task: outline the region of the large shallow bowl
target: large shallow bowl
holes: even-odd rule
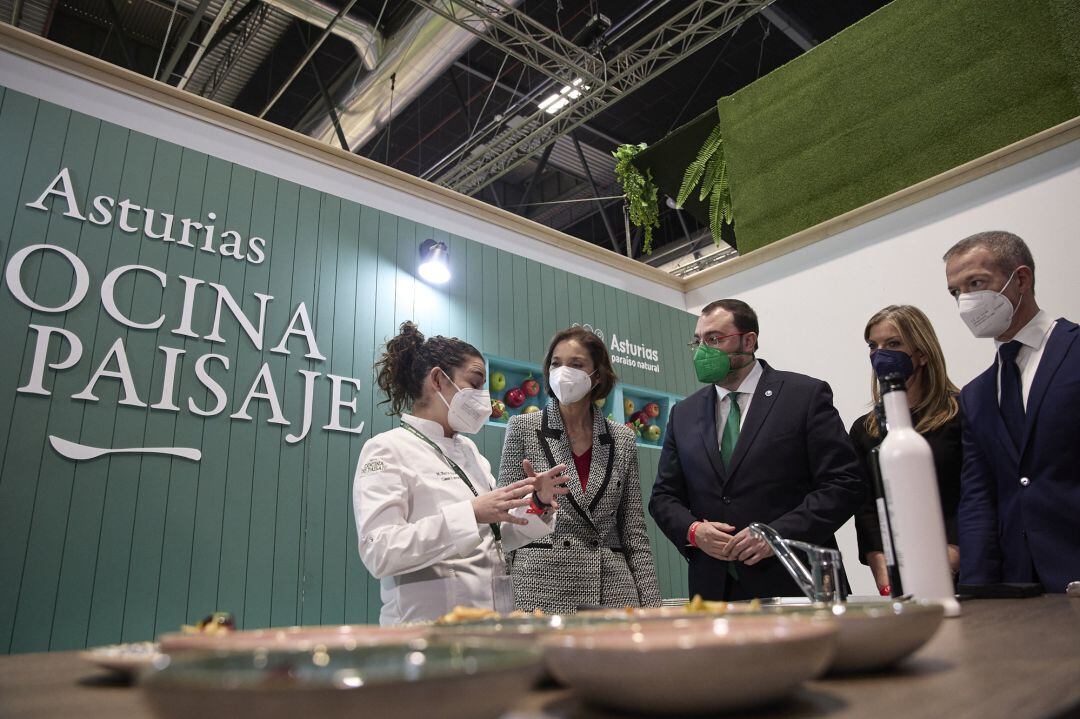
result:
[[[686,618],[573,628],[547,635],[541,640],[547,652],[548,667],[560,681],[578,691],[586,701],[630,712],[693,713],[740,709],[772,702],[787,696],[803,682],[822,673],[830,663],[835,649],[836,623],[824,617],[760,617]]]
[[[191,653],[168,658],[156,669],[141,676],[141,683],[150,706],[162,719],[278,719],[325,716],[400,717],[437,716],[448,719],[483,719],[499,716],[535,683],[542,669],[539,649],[527,646],[502,646],[480,642],[432,642],[417,640],[405,643],[361,646],[351,650],[221,652],[212,654]]]
[[[364,645],[401,642],[425,637],[430,629],[425,626],[409,626],[381,627],[377,625],[327,625],[323,626],[298,626],[238,631],[216,634],[194,633],[171,633],[162,635],[159,639],[160,651],[167,654],[194,651],[249,651],[258,649],[303,651],[318,648],[339,648],[350,649]]]
[[[790,605],[784,606],[766,607],[763,611],[786,616],[806,615],[834,617],[839,627],[836,655],[829,670],[835,672],[857,672],[878,671],[894,665],[914,653],[933,637],[943,620],[944,610],[940,604],[927,602],[882,600],[877,602],[865,602],[824,607]]]

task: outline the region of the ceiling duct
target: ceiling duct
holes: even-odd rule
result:
[[[382,39],[376,28],[371,24],[348,15],[340,18],[334,26],[331,32],[351,43],[355,48],[359,58],[367,70],[372,70],[378,65]],[[324,30],[336,16],[340,10],[318,0],[264,0],[268,5]]]
[[[430,10],[419,10],[405,25],[386,41],[376,66],[364,75],[354,68],[345,70],[331,89],[339,120],[349,148],[360,148],[384,126],[394,114],[411,103],[416,97],[463,55],[477,39],[475,35]],[[336,142],[336,131],[322,103],[317,103],[297,127],[300,131],[328,144]],[[276,7],[281,2],[306,6],[301,0],[272,0]],[[509,0],[501,4],[514,6],[519,0]],[[449,7],[451,0],[444,0]]]

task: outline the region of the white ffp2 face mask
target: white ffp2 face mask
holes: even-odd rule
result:
[[[985,290],[959,294],[957,298],[957,302],[962,320],[976,338],[988,338],[997,337],[1007,330],[1015,313],[1016,309],[1003,293],[1011,282],[1017,270],[1014,270],[1000,291]],[[1022,294],[1018,304],[1024,299]]]
[[[549,375],[549,383],[552,391],[561,404],[570,404],[578,401],[587,395],[592,388],[591,375],[579,369],[565,366],[560,366],[550,370]]]
[[[485,390],[468,387],[464,388],[458,387],[448,375],[440,368],[444,376],[457,390],[451,401],[447,402],[441,392],[437,394],[448,408],[448,423],[455,432],[461,432],[467,434],[474,434],[480,430],[491,415],[491,402],[489,392]]]

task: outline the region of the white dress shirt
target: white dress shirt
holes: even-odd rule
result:
[[[739,393],[738,402],[740,410],[740,430],[744,423],[757,385],[763,373],[760,363],[755,359],[752,368],[735,392]],[[715,388],[719,399],[717,406],[717,430],[718,444],[722,444],[722,439],[725,425],[730,411],[731,391],[716,384]]]
[[[379,622],[384,625],[435,620],[459,605],[493,608],[492,571],[502,567],[490,526],[477,523],[472,506],[473,493],[434,448],[401,426],[370,438],[362,449],[354,478],[353,500],[361,559],[370,573],[380,580],[382,607]],[[436,444],[464,472],[480,495],[497,486],[487,459],[480,454],[472,440],[460,434],[448,439],[439,423],[406,414],[401,419]],[[504,551],[510,551],[550,533],[554,525],[554,512],[543,517],[525,512],[525,507],[514,510],[513,515],[530,520],[527,525],[501,524]]]
[[[1056,321],[1044,310],[1040,310],[1026,325],[1017,332],[1013,339],[1020,342],[1022,346],[1018,352],[1016,359],[1016,363],[1020,371],[1022,398],[1025,411],[1032,383],[1045,348],[1047,340],[1056,325]],[[1000,390],[1001,364],[1001,359],[999,351],[997,355],[998,375],[998,399],[1000,404],[1001,394]],[[999,350],[1003,342],[995,340],[995,351]]]

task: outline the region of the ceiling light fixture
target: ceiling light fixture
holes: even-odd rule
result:
[[[590,86],[584,85],[582,78],[576,78],[571,85],[564,85],[558,93],[553,93],[548,96],[538,104],[539,109],[544,110],[550,114],[556,114],[561,110],[570,104],[571,100],[577,100],[581,95],[583,91],[586,92],[590,90]]]

